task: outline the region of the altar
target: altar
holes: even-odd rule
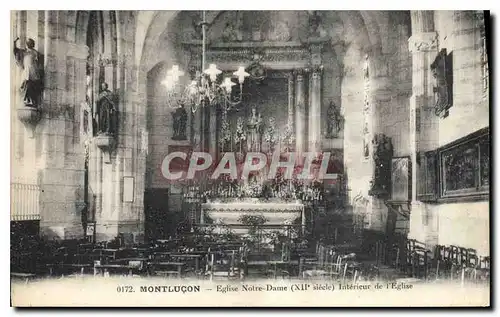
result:
[[[247,198],[239,199],[214,200],[201,204],[202,211],[198,224],[202,226],[210,224],[217,226],[221,226],[230,230],[236,234],[241,235],[247,234],[252,227],[258,226],[260,230],[267,231],[279,231],[285,233],[291,226],[303,233],[305,225],[304,205],[298,201],[285,201],[277,199],[265,200],[261,200],[257,198]]]

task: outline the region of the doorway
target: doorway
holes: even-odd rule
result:
[[[145,223],[145,237],[147,241],[153,241],[159,239],[167,239],[171,234],[169,226],[170,226],[169,211],[169,190],[164,188],[158,188],[156,189],[146,189],[144,197]]]

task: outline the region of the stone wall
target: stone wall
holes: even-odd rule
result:
[[[322,105],[321,114],[324,119],[330,99],[341,107],[345,120],[344,129],[337,139],[323,140],[323,149],[344,148],[345,177],[348,183],[348,206],[367,216],[365,222],[368,228],[384,231],[387,212],[383,202],[368,196],[373,167],[371,159],[365,159],[363,153],[363,110],[364,96],[363,65],[367,53],[372,66],[370,100],[373,108],[372,133],[383,133],[392,138],[395,156],[411,155],[414,162],[416,150],[431,150],[489,125],[489,99],[484,93],[481,53],[480,23],[471,12],[441,11],[412,15],[412,38],[428,39],[438,36],[433,51],[444,48],[453,53],[454,90],[454,104],[446,118],[438,118],[421,106],[420,133],[416,134],[416,106],[432,104],[431,74],[427,71],[434,52],[425,53],[408,45],[409,27],[404,21],[391,20],[391,14],[344,11],[324,14],[321,32],[331,37],[331,47],[323,51]],[[101,151],[93,144],[90,149],[90,185],[97,196],[96,209],[98,240],[111,239],[121,232],[133,233],[139,241],[144,230],[144,191],[149,188],[170,188],[160,172],[161,162],[168,152],[168,145],[187,145],[190,141],[173,141],[171,109],[166,106],[164,91],[160,84],[167,69],[176,62],[186,69],[186,54],[176,44],[177,36],[172,32],[175,12],[115,12],[106,11],[101,27],[105,35],[103,54],[114,58],[114,62],[105,66],[105,79],[120,96],[120,124],[116,149],[109,164],[104,163]],[[17,95],[19,71],[12,62],[11,102],[13,182],[41,185],[42,192],[40,196],[41,232],[49,237],[68,238],[82,237],[81,213],[83,205],[84,148],[80,135],[80,108],[85,99],[85,68],[88,49],[86,43],[89,11],[24,11],[12,13],[12,37],[32,37],[36,43],[35,48],[45,55],[46,87],[43,102],[43,114],[33,139],[29,138],[15,111],[21,104]],[[486,228],[489,223],[488,206],[486,202],[435,205],[421,204],[414,200],[410,223],[410,236],[432,244],[441,243],[466,244],[479,250],[487,250],[486,232],[475,228]],[[134,176],[134,202],[123,202],[123,176]],[[470,232],[478,231],[477,239],[465,239],[463,234],[451,234],[453,228],[461,228]],[[305,24],[307,15],[302,13],[296,16]],[[326,120],[321,120],[321,134],[325,131]],[[210,13],[212,19],[217,15]]]
[[[344,67],[341,89],[341,102],[345,117],[344,136],[344,155],[345,177],[347,181],[348,190],[348,204],[352,206],[358,206],[355,200],[359,197],[365,198],[366,202],[353,209],[358,214],[366,215],[365,222],[370,227],[371,221],[372,199],[368,194],[372,173],[372,161],[364,157],[363,148],[363,129],[364,119],[363,114],[364,94],[363,66],[365,61],[363,48],[356,45],[351,45],[346,50],[345,56],[343,60]]]
[[[86,56],[85,47],[79,46],[67,40],[67,26],[73,16],[60,11],[18,11],[13,14],[13,38],[18,36],[23,39],[29,37],[35,40],[35,48],[44,55],[45,87],[42,105],[42,118],[35,129],[34,138],[29,138],[28,133],[16,117],[16,109],[21,106],[17,90],[19,83],[14,79],[13,84],[14,88],[12,108],[13,124],[13,154],[16,162],[12,168],[13,181],[37,184],[41,187],[40,201],[41,233],[50,237],[63,238],[82,237],[81,214],[83,207],[83,172],[84,164],[82,152],[83,149],[78,136],[80,119],[80,104],[84,99],[84,87],[79,87],[84,81],[84,63]]]
[[[481,42],[480,29],[483,23],[477,20],[473,12],[455,11],[434,11],[434,18],[435,29],[438,39],[438,49],[445,49],[453,54],[453,105],[450,109],[448,117],[436,119],[437,125],[426,126],[423,120],[422,127],[427,128],[434,146],[428,150],[443,146],[480,129],[489,126],[489,97],[484,92],[481,68]],[[455,245],[476,249],[481,255],[489,254],[489,204],[485,201],[464,203],[446,203],[434,205],[422,203],[417,203],[411,212],[410,227],[410,237],[424,241],[430,245],[440,244]]]

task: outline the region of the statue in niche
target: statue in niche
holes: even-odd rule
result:
[[[442,49],[430,67],[435,81],[435,85],[433,89],[435,96],[436,101],[435,104],[435,114],[443,118],[447,117],[449,113],[449,109],[452,105],[452,88],[453,82],[452,75],[453,71],[452,66],[452,60],[451,55],[448,57],[446,49]]]
[[[192,28],[193,26],[193,31],[191,35],[193,40],[201,40],[202,38],[202,25],[200,22],[202,19],[201,15],[197,14],[191,18]]]
[[[372,142],[373,146],[374,178],[371,183],[370,195],[382,198],[386,197],[390,193],[391,179],[391,162],[393,155],[393,148],[391,139],[383,134],[376,134]]]
[[[187,138],[186,133],[187,121],[188,117],[187,112],[185,109],[184,104],[182,104],[172,113],[173,123],[173,135],[172,139],[175,140],[186,140]]]
[[[257,113],[257,110],[254,106],[252,109],[252,113],[249,119],[247,124],[248,134],[249,135],[248,140],[248,151],[258,152],[261,148],[261,140],[262,118],[260,113]]]
[[[246,70],[250,75],[250,79],[254,82],[258,84],[261,84],[266,79],[267,75],[266,69],[264,67],[261,63],[261,62],[263,58],[263,54],[257,52],[253,54],[253,60],[251,64],[246,68]]]
[[[236,18],[226,21],[223,32],[222,31],[221,39],[225,42],[238,42],[243,40],[242,23],[242,19],[237,16]]]
[[[26,49],[17,48],[19,37],[14,40],[14,48],[13,52],[17,65],[22,69],[20,90],[24,105],[28,107],[36,108],[40,105],[43,88],[43,55],[34,49],[35,43],[33,39],[29,38],[26,43]]]
[[[97,105],[98,125],[98,132],[101,134],[114,134],[116,126],[116,115],[117,115],[115,95],[108,89],[108,84],[104,82],[101,85],[101,90],[98,97],[96,105]]]
[[[342,128],[343,119],[341,114],[340,111],[339,107],[337,107],[333,101],[331,101],[327,113],[327,130],[326,137],[329,139],[338,137],[338,134]]]
[[[271,32],[270,30],[269,39],[271,40],[283,42],[288,42],[291,38],[291,33],[287,22],[285,21],[278,20],[274,20],[270,23],[272,23]]]

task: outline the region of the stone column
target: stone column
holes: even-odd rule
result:
[[[316,152],[320,151],[321,145],[320,146],[321,138],[321,86],[322,66],[318,66],[313,68],[312,73],[310,93],[309,100],[308,126],[308,130],[309,152]]]
[[[440,146],[453,141],[458,136],[464,136],[474,131],[489,125],[489,108],[488,91],[483,89],[486,87],[483,78],[481,48],[483,46],[481,34],[481,28],[484,28],[484,16],[473,11],[453,11],[452,16],[453,31],[451,35],[453,47],[448,49],[448,55],[452,49],[453,59],[453,105],[450,109],[450,120],[441,120],[440,131]],[[455,118],[460,114],[469,112],[473,112],[475,120],[471,122],[468,128],[461,131],[456,131],[457,125]]]
[[[192,114],[192,138],[193,150],[196,151],[200,151],[202,147],[202,118],[201,113],[202,115],[202,106],[200,105],[196,111],[196,112]]]
[[[304,70],[300,69],[296,73],[295,105],[295,121],[296,145],[297,161],[301,162],[302,160],[301,155],[305,152],[306,122],[305,88],[304,75]]]
[[[84,207],[84,164],[83,146],[79,143],[80,123],[80,104],[85,101],[85,66],[88,50],[85,45],[78,45],[67,41],[62,26],[66,18],[66,11],[45,11],[44,53],[45,65],[45,82],[42,118],[40,125],[40,134],[37,141],[41,143],[41,151],[38,163],[38,176],[44,192],[40,195],[41,207],[41,231],[43,235],[64,239],[83,238],[83,229],[81,221],[81,213]]]
[[[210,106],[207,110],[209,119],[208,133],[207,138],[208,136],[208,150],[215,163],[218,153],[217,130],[217,110],[215,104],[214,106]]]
[[[207,151],[207,118],[209,109],[208,102],[204,105],[200,106],[198,111],[200,112],[200,123],[199,121],[200,127],[200,151]]]
[[[293,73],[290,73],[288,77],[288,118],[287,122],[289,126],[293,129],[294,125],[294,118],[295,106],[294,102],[295,100],[294,96],[295,90],[295,79],[293,75]]]
[[[417,159],[419,153],[436,148],[438,139],[438,120],[434,113],[433,84],[433,79],[430,66],[435,58],[438,51],[438,40],[436,32],[434,32],[433,11],[412,11],[412,36],[409,40],[409,49],[412,54],[412,79],[413,87],[412,95],[410,99],[410,145],[412,165],[412,209],[410,219],[410,229],[409,236],[423,242],[430,243],[437,238],[432,232],[429,221],[430,217],[429,205],[417,201],[417,187],[420,180],[418,160]]]

